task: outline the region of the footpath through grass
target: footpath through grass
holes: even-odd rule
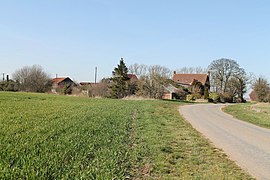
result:
[[[236,118],[265,128],[270,128],[270,104],[268,103],[246,103],[242,104],[238,104],[230,106],[228,106],[225,108],[224,109],[225,112],[230,114],[234,116]]]
[[[76,178],[87,179],[204,179],[247,179],[251,178],[240,169],[221,152],[214,148],[193,129],[179,114],[177,110],[179,103],[160,101],[136,101],[101,99],[93,99],[25,93],[6,93],[0,92],[0,179],[72,179]]]

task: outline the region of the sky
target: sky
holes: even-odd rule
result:
[[[119,62],[120,58],[123,57],[127,66],[134,64],[159,65],[175,70],[184,67],[195,67],[200,66],[206,68],[213,60],[224,58],[236,60],[242,68],[259,76],[270,79],[270,52],[269,48],[270,42],[270,1],[266,0],[255,1],[251,0],[229,0],[223,1],[209,0],[75,0],[0,0],[0,73],[12,75],[16,69],[37,64],[42,66],[44,70],[54,78],[58,73],[58,77],[69,77],[77,82],[86,81],[94,81],[95,66],[98,68],[98,79],[105,77],[110,77],[114,68]]]

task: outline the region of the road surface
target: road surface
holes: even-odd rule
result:
[[[270,130],[263,128],[238,120],[227,114],[223,113],[221,109],[225,105],[207,104],[201,104],[199,105],[188,105],[180,107],[180,112],[186,120],[190,122],[192,126],[200,132],[207,138],[217,147],[221,149],[233,160],[243,169],[250,173],[253,176],[258,179],[270,179]]]

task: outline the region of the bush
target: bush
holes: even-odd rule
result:
[[[222,93],[224,94],[220,94],[220,102],[225,103],[233,103],[234,101],[234,96],[232,94],[228,93]]]
[[[173,99],[186,100],[188,93],[184,91],[178,91],[180,92],[173,93]]]
[[[19,90],[19,84],[16,82],[12,80],[8,80],[10,81],[1,81],[0,84],[0,91],[14,91],[14,92]]]
[[[200,99],[202,96],[198,93],[192,95],[195,97],[195,101],[197,99]]]
[[[196,100],[196,96],[194,94],[190,94],[186,96],[186,100],[189,101],[195,101]]]
[[[204,99],[208,99],[209,97],[209,92],[208,88],[205,88],[204,91]]]
[[[69,94],[72,94],[72,85],[65,85],[63,91],[65,95],[67,94],[71,95]]]
[[[266,98],[266,102],[270,103],[270,94],[268,94]]]
[[[211,102],[216,103],[220,102],[220,98],[219,94],[215,93],[210,93],[209,96],[208,101]]]
[[[55,91],[55,93],[60,94],[64,94],[64,89],[62,88],[56,88]]]

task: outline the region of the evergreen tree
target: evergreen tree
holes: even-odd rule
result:
[[[113,77],[112,79],[113,83],[111,87],[111,96],[114,98],[122,98],[126,96],[127,96],[128,92],[128,82],[130,78],[128,76],[128,69],[125,64],[123,58],[120,59],[120,64],[115,67],[113,73],[112,71]]]

